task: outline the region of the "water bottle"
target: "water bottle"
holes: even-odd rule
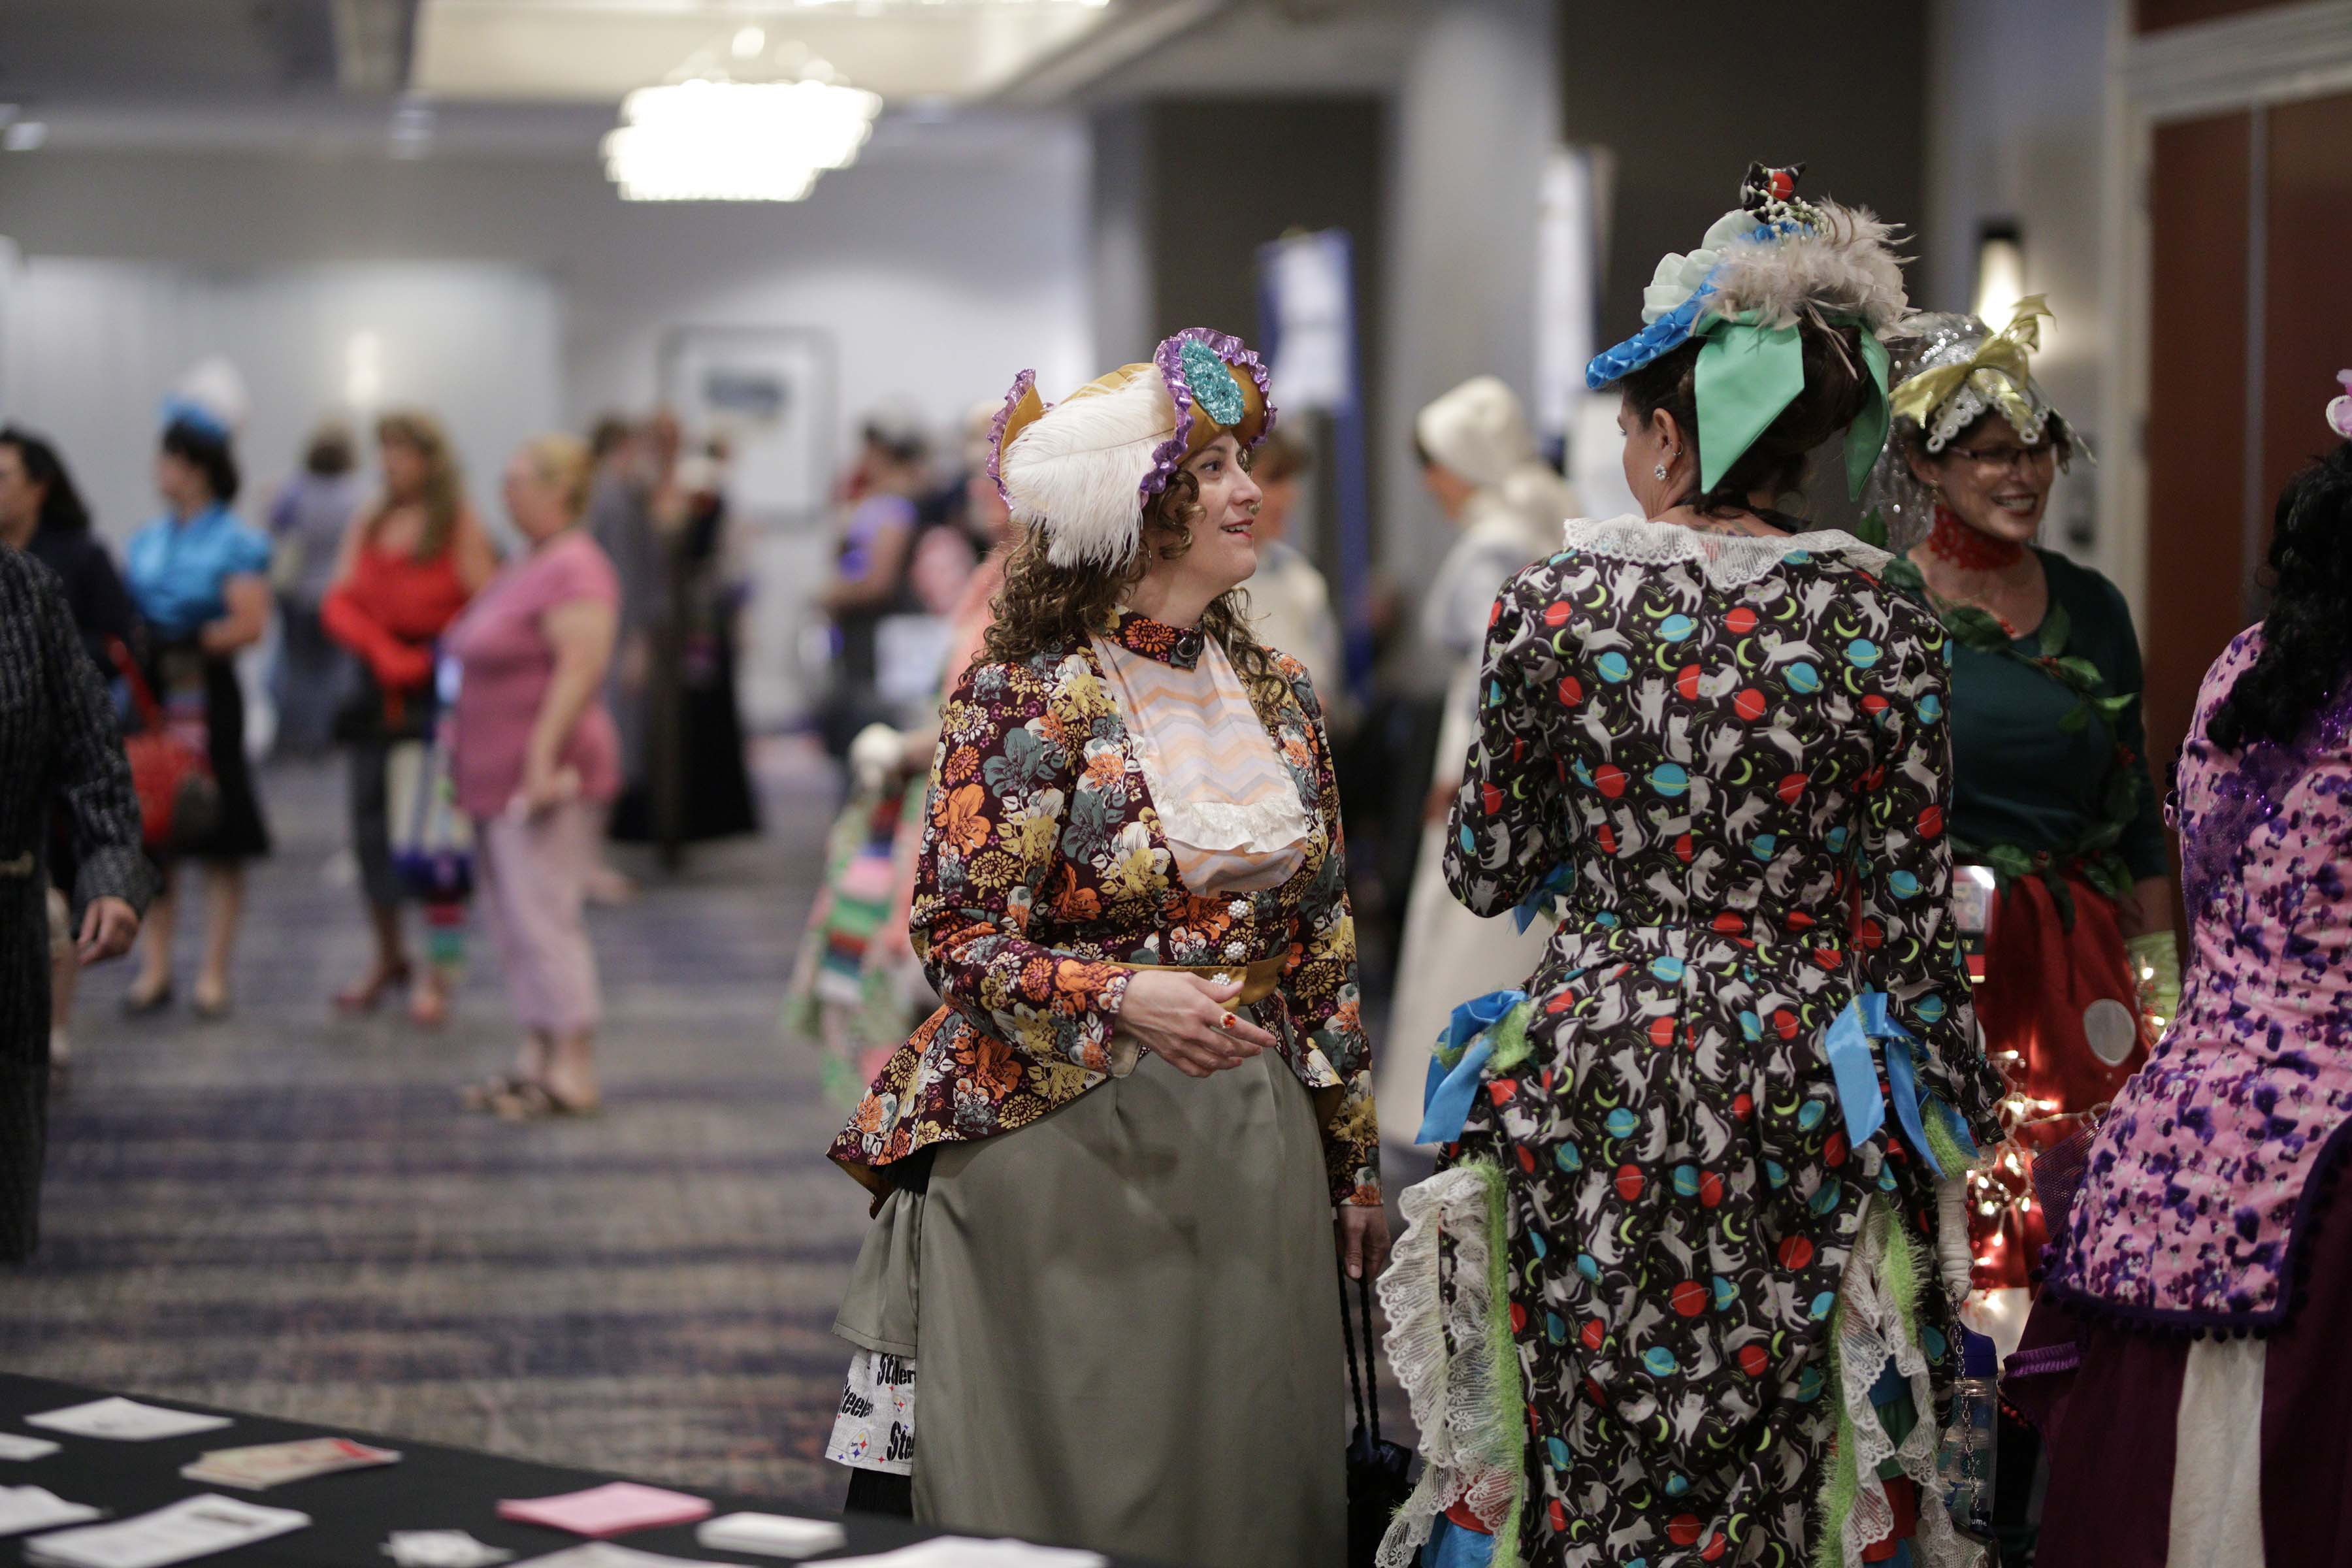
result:
[[[1956,1384],[1950,1417],[1938,1455],[1938,1476],[1948,1510],[1958,1527],[1978,1536],[1989,1536],[1993,1529],[1995,1463],[1999,1403],[1997,1351],[1990,1337],[1962,1330],[1962,1376]]]

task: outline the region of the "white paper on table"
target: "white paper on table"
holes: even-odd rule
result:
[[[800,1559],[845,1545],[843,1526],[833,1521],[756,1512],[739,1512],[704,1521],[697,1530],[698,1543],[709,1548]]]
[[[311,1522],[309,1516],[295,1510],[269,1508],[207,1492],[117,1523],[88,1525],[33,1538],[25,1544],[27,1561],[67,1568],[157,1568],[262,1541],[305,1527]]]
[[[218,1429],[232,1425],[228,1418],[197,1414],[142,1404],[121,1396],[112,1396],[24,1418],[27,1424],[76,1436],[131,1441],[150,1440]]]
[[[1108,1558],[1090,1551],[1040,1546],[1013,1540],[992,1540],[943,1536],[877,1555],[828,1560],[822,1568],[1108,1568]]]
[[[740,1568],[740,1565],[677,1558],[625,1548],[608,1542],[595,1542],[564,1549],[527,1562],[518,1568]]]
[[[42,1458],[58,1451],[60,1446],[50,1440],[10,1433],[0,1433],[0,1459],[14,1460],[29,1460]]]
[[[75,1524],[100,1517],[100,1509],[68,1501],[40,1487],[27,1486],[13,1488],[0,1487],[0,1537]]]
[[[509,1561],[516,1553],[481,1542],[464,1531],[453,1530],[393,1531],[381,1550],[403,1568],[482,1568]]]

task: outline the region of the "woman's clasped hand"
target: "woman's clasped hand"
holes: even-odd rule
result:
[[[1188,972],[1144,969],[1133,974],[1118,1014],[1119,1027],[1187,1075],[1200,1079],[1241,1065],[1276,1045],[1272,1036],[1234,1010],[1242,987],[1238,978],[1218,982]]]

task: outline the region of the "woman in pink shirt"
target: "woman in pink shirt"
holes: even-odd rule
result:
[[[603,810],[619,790],[618,738],[601,692],[614,645],[619,588],[611,561],[580,527],[592,466],[584,444],[551,434],[528,442],[509,462],[504,477],[505,503],[530,552],[490,583],[451,629],[445,644],[463,670],[453,718],[452,762],[458,805],[475,821],[479,898],[511,996],[526,1032],[515,1070],[467,1089],[466,1103],[516,1121],[593,1111],[600,1100],[592,1052],[600,1004],[594,957],[582,917],[583,884],[594,869]]]

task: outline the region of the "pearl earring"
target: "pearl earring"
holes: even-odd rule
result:
[[[1654,466],[1654,477],[1660,481],[1665,480],[1668,477],[1668,468],[1666,462],[1661,461]]]

